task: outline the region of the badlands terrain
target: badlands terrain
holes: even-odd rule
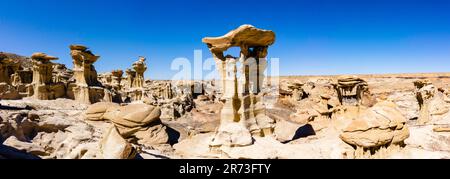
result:
[[[221,37],[204,38],[203,42],[208,46],[216,61],[220,79],[212,81],[156,81],[144,76],[147,66],[145,57],[139,57],[125,70],[113,70],[108,73],[96,73],[95,62],[101,58],[84,45],[71,45],[68,50],[74,60],[72,69],[56,62],[58,58],[42,53],[35,53],[29,57],[0,52],[0,159],[178,159],[183,158],[234,159],[328,159],[431,158],[435,159],[450,158],[450,73],[365,75],[266,77],[261,72],[266,69],[266,58],[269,46],[275,43],[275,34],[271,31],[258,29],[249,25],[244,25]],[[238,58],[223,53],[230,47],[241,47],[241,53]],[[244,67],[236,66],[237,62],[245,63]],[[242,73],[239,79],[236,73]]]
[[[194,99],[189,99],[196,106],[177,118],[167,115],[161,120],[168,135],[160,144],[142,144],[130,142],[130,147],[137,152],[132,158],[160,159],[199,158],[231,158],[310,159],[349,158],[348,154],[356,151],[355,147],[339,138],[347,124],[359,117],[355,112],[349,115],[342,111],[346,107],[339,104],[332,108],[340,108],[323,124],[317,124],[313,121],[307,121],[294,117],[301,107],[309,104],[313,99],[321,94],[318,89],[324,86],[331,86],[338,76],[307,76],[303,77],[281,77],[281,84],[293,84],[297,83],[308,84],[317,87],[312,89],[304,88],[304,93],[309,95],[299,101],[292,99],[292,96],[285,96],[270,92],[266,95],[275,98],[267,100],[267,114],[276,120],[274,136],[269,138],[257,138],[252,146],[230,148],[222,152],[217,152],[210,149],[209,144],[220,122],[220,110],[222,106],[221,102],[215,101],[201,95]],[[2,120],[0,126],[2,143],[1,158],[50,158],[63,159],[94,158],[129,158],[129,156],[123,156],[111,155],[118,151],[102,151],[101,147],[112,124],[108,122],[86,120],[86,111],[91,106],[68,99],[59,99],[50,101],[27,98],[19,100],[1,100],[0,115]],[[409,137],[404,140],[404,146],[385,153],[380,158],[450,158],[450,119],[448,113],[447,101],[438,107],[446,108],[446,114],[425,124],[419,124],[420,106],[416,97],[417,90],[413,83],[418,80],[427,80],[435,85],[436,93],[443,93],[436,89],[446,89],[450,83],[450,74],[446,73],[432,74],[372,75],[358,75],[363,79],[367,81],[370,92],[375,100],[393,102],[393,108],[401,114],[399,118],[405,120],[405,124],[409,129]],[[168,81],[147,81],[149,85],[171,83]],[[162,111],[170,111],[172,107],[161,105]],[[333,87],[326,88],[330,94],[336,94]],[[358,158],[373,158],[377,155],[371,156],[363,155]],[[110,156],[104,154],[108,152],[112,152]],[[444,100],[448,96],[442,95]]]

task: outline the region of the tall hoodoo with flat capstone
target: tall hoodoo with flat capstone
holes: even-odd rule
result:
[[[65,87],[63,83],[55,83],[52,76],[53,72],[53,65],[55,64],[50,61],[59,59],[56,57],[50,56],[44,53],[34,53],[31,57],[33,65],[33,79],[30,92],[29,96],[32,96],[37,99],[44,100],[51,100],[65,96]]]
[[[132,69],[127,69],[126,74],[127,83],[126,87],[128,88],[128,94],[131,98],[131,101],[142,101],[144,98],[144,84],[145,80],[144,75],[145,71],[147,70],[146,59],[145,57],[139,57],[138,61],[134,62],[132,66]]]
[[[70,48],[74,66],[73,70],[75,83],[72,88],[74,100],[88,104],[98,102],[106,99],[106,101],[111,98],[105,95],[105,90],[100,83],[97,78],[97,73],[93,64],[101,57],[93,54],[87,47],[80,45],[71,45]]]
[[[19,68],[18,67],[19,63],[16,63],[5,54],[4,53],[0,53],[0,83],[2,83],[11,84],[11,80],[10,75],[15,73],[13,69]]]
[[[249,25],[243,25],[221,37],[213,38],[204,38],[203,42],[207,44],[215,60],[221,78],[220,81],[221,89],[223,94],[222,99],[225,103],[221,113],[221,117],[220,126],[210,146],[212,147],[229,146],[247,146],[253,143],[252,136],[265,136],[272,135],[275,121],[266,116],[265,112],[265,108],[262,102],[262,96],[261,91],[263,87],[264,76],[264,72],[267,66],[267,55],[268,47],[275,43],[275,33],[271,31],[259,29]],[[232,47],[240,47],[240,57],[234,57],[223,53]],[[240,78],[237,77],[240,72]]]
[[[340,102],[344,105],[361,105],[363,102],[364,95],[367,95],[368,91],[368,86],[367,82],[360,78],[356,76],[341,76],[334,85],[337,91]]]

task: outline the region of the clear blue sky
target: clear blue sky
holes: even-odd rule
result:
[[[171,71],[170,66],[173,59],[179,57],[194,58],[193,50],[202,48],[204,58],[211,57],[201,40],[204,36],[219,36],[243,24],[251,24],[257,27],[272,30],[277,34],[277,41],[269,51],[269,57],[276,57],[281,59],[281,75],[298,75],[423,72],[443,72],[450,71],[450,1],[442,0],[366,0],[362,1],[336,0],[276,0],[272,1],[256,0],[239,1],[235,0],[220,1],[210,0],[164,0],[157,1],[141,0],[0,0],[0,50],[28,56],[34,52],[41,51],[61,58],[58,62],[72,66],[68,45],[73,44],[83,44],[89,46],[94,53],[102,57],[95,65],[99,72],[128,68],[140,56],[147,56],[149,69],[145,78],[160,79],[170,78],[177,71]]]

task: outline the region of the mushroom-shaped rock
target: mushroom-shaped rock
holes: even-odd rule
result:
[[[37,53],[32,54],[31,58],[35,60],[46,60],[48,61],[52,60],[56,60],[59,58],[52,56],[50,56],[46,54],[41,52],[37,52]]]
[[[353,76],[346,75],[338,77],[338,84],[342,86],[354,86],[361,83],[365,83],[366,82],[362,79],[356,76]]]
[[[409,129],[405,125],[407,120],[396,107],[394,103],[384,101],[379,103],[365,111],[360,114],[357,119],[350,123],[344,130],[340,137],[343,141],[354,146],[361,147],[366,149],[383,146],[389,144],[400,144],[409,137]]]
[[[70,45],[70,50],[76,50],[85,51],[89,48],[88,47],[81,45]]]
[[[244,44],[248,46],[258,46],[263,47],[272,45],[275,41],[275,34],[273,31],[258,29],[251,25],[243,25],[236,29],[232,31],[221,37],[207,37],[203,39],[203,43],[207,44],[212,52],[221,52],[225,51],[231,47],[241,46]]]

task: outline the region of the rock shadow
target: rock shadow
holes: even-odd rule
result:
[[[168,126],[166,128],[167,135],[168,133],[169,140],[169,144],[172,146],[178,143],[181,135],[178,131]]]
[[[6,146],[2,144],[0,144],[0,158],[13,159],[29,159],[34,160],[41,159],[40,157],[24,152],[16,149],[12,147]]]
[[[307,137],[310,136],[316,135],[316,134],[313,127],[311,126],[313,125],[307,124],[303,126],[298,129],[295,134],[292,140],[294,140]]]

